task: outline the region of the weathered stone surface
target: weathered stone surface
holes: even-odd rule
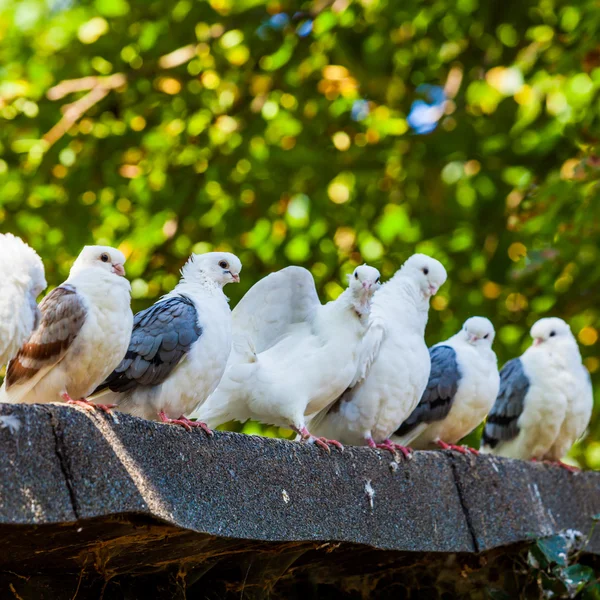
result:
[[[546,465],[438,452],[419,452],[412,461],[396,463],[388,452],[355,447],[327,454],[315,446],[221,432],[209,439],[202,433],[117,414],[113,417],[62,405],[0,405],[0,413],[16,415],[23,425],[17,433],[0,429],[0,598],[14,591],[22,598],[72,598],[96,598],[102,592],[105,598],[170,597],[204,598],[200,590],[210,587],[209,597],[258,597],[275,591],[283,598],[299,595],[350,596],[404,597],[405,579],[418,576],[439,588],[446,572],[461,573],[465,564],[489,579],[507,552],[532,539],[574,529],[589,534],[593,515],[600,513],[600,474],[570,472]],[[600,553],[600,535],[589,538],[586,551]],[[163,595],[148,592],[165,588]],[[401,581],[390,576],[402,572]]]

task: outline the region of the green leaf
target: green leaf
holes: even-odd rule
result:
[[[595,581],[596,578],[594,569],[586,565],[576,564],[561,570],[561,578],[570,591],[574,594],[580,591],[589,583]]]
[[[97,9],[103,16],[110,17],[120,17],[126,15],[129,11],[129,5],[126,0],[95,0],[95,5]]]
[[[567,554],[567,543],[563,536],[559,535],[541,539],[536,542],[536,545],[548,561],[550,563],[562,566],[566,566],[568,557]]]

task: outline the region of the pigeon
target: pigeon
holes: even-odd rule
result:
[[[231,358],[223,380],[216,391],[198,413],[198,418],[210,424],[218,425],[231,420],[244,421],[252,419],[268,424],[292,429],[305,441],[313,442],[329,452],[331,445],[343,449],[337,441],[313,436],[306,427],[306,420],[332,403],[351,382],[358,367],[360,344],[366,330],[371,299],[379,285],[380,275],[378,270],[367,265],[357,267],[350,276],[348,288],[335,300],[324,305],[320,303],[312,275],[304,268],[291,266],[269,275],[252,287],[233,312],[235,342]]]
[[[39,325],[8,365],[5,381],[0,392],[0,401],[20,403],[46,403],[61,400],[89,408],[94,406],[87,399],[88,394],[110,373],[123,357],[127,348],[133,317],[130,306],[130,285],[125,276],[124,255],[114,248],[103,246],[86,246],[73,264],[68,279],[48,294],[39,305],[41,316]],[[97,408],[108,409],[99,404]]]
[[[391,438],[393,442],[419,449],[427,449],[434,444],[443,449],[477,454],[478,450],[455,445],[459,440],[467,435],[485,419],[497,396],[499,387],[499,377],[496,356],[492,348],[495,333],[493,325],[486,317],[470,317],[460,331],[449,339],[430,348],[431,370],[427,386],[418,405]]]
[[[19,238],[9,234],[0,234],[0,305],[0,368],[12,358],[38,325],[40,316],[36,300],[37,296],[45,289],[47,284],[45,279],[43,262],[34,250]]]
[[[446,271],[440,262],[424,254],[415,254],[408,259],[401,268],[374,296],[370,317],[369,329],[363,344],[363,358],[352,386],[328,410],[316,416],[311,426],[315,435],[334,438],[344,443],[382,448],[394,453],[397,449],[406,457],[411,456],[410,449],[394,443],[389,438],[399,426],[411,413],[419,401],[426,387],[430,370],[430,359],[424,336],[428,316],[429,300],[446,280]]]
[[[182,269],[180,281],[173,290],[153,305],[135,315],[130,343],[123,360],[97,389],[93,397],[107,398],[121,411],[145,418],[182,426],[189,431],[194,427],[201,427],[209,436],[213,433],[202,423],[189,420],[187,416],[215,390],[223,374],[231,348],[232,331],[230,307],[222,288],[227,284],[240,281],[241,262],[237,256],[226,252],[213,252],[200,255],[193,253]]]
[[[500,387],[498,396],[488,417],[482,438],[481,452],[518,459],[548,461],[570,468],[561,461],[574,442],[584,434],[590,420],[593,403],[593,393],[589,373],[582,363],[577,343],[567,323],[558,318],[544,318],[533,324],[530,333],[534,343],[521,356],[507,362],[500,373]]]

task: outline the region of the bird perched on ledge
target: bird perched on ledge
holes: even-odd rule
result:
[[[135,315],[129,346],[123,360],[95,392],[94,396],[116,404],[118,410],[149,419],[180,425],[189,430],[193,427],[201,427],[210,435],[210,431],[203,423],[190,421],[187,416],[215,390],[223,374],[231,348],[231,310],[222,288],[229,283],[239,282],[242,265],[237,256],[226,252],[213,252],[200,255],[192,255],[181,271],[181,280],[174,289],[149,308]]]
[[[45,403],[61,400],[90,407],[86,397],[114,368],[125,354],[133,317],[130,306],[130,284],[125,278],[124,255],[114,248],[102,246],[85,246],[73,265],[67,280],[47,295],[39,305],[41,316],[39,325],[9,364],[5,380],[0,393],[0,402]]]
[[[511,458],[545,460],[567,466],[560,462],[575,441],[585,432],[591,416],[593,401],[593,393],[589,374],[582,363],[577,343],[567,323],[558,318],[545,318],[536,322],[531,329],[532,344],[521,357],[507,362],[500,373],[500,388],[498,396],[490,413],[483,433],[481,451]]]
[[[418,405],[392,437],[392,441],[419,449],[425,449],[435,444],[444,449],[452,449],[463,453],[476,450],[454,445],[462,438],[467,435],[483,421],[495,401],[499,387],[499,378],[496,355],[492,349],[495,332],[492,323],[484,317],[472,317],[467,320],[461,330],[446,341],[435,345],[430,349],[431,371],[426,389]]]
[[[35,251],[19,238],[7,233],[0,236],[0,367],[7,363],[17,352],[39,323],[40,315],[36,300],[38,296],[46,287],[43,262]]]
[[[226,373],[219,387],[196,415],[214,426],[230,420],[244,421],[251,419],[274,425],[293,429],[305,441],[311,441],[330,452],[329,445],[342,446],[335,440],[314,437],[306,427],[306,418],[327,407],[350,383],[356,372],[360,358],[360,344],[366,329],[372,295],[379,286],[379,271],[367,265],[356,267],[350,278],[348,288],[334,301],[321,306],[311,273],[300,267],[288,267],[266,277],[253,286],[233,311],[235,342]]]
[[[411,449],[393,443],[389,438],[403,421],[408,417],[419,401],[427,384],[430,368],[429,354],[424,338],[430,299],[447,279],[446,271],[440,262],[426,255],[416,254],[409,258],[390,280],[374,296],[367,334],[363,344],[361,361],[351,386],[329,410],[318,415],[310,425],[316,435],[332,437],[344,443],[384,448],[393,452],[398,450],[408,457]]]

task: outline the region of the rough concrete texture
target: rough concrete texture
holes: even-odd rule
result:
[[[201,432],[150,422],[117,413],[113,416],[55,404],[50,405],[0,405],[0,414],[14,414],[23,424],[17,433],[0,428],[0,571],[0,590],[14,587],[21,597],[62,597],[52,585],[57,573],[79,574],[71,583],[84,582],[78,597],[98,597],[96,574],[103,582],[120,580],[118,597],[139,597],[123,591],[129,578],[142,576],[151,589],[164,584],[170,591],[163,597],[174,597],[210,571],[232,586],[223,592],[240,594],[233,582],[245,580],[246,597],[254,587],[265,590],[264,581],[276,582],[309,565],[310,579],[321,573],[323,581],[349,581],[358,575],[388,563],[404,569],[412,559],[439,556],[440,565],[448,565],[448,553],[483,556],[494,549],[573,529],[589,534],[593,515],[600,513],[600,474],[571,472],[547,465],[442,452],[418,452],[410,462],[395,462],[388,452],[355,447],[329,454],[312,445],[219,432],[210,440]],[[585,550],[600,554],[600,535],[592,535]],[[75,591],[64,581],[61,588],[67,598]],[[26,585],[21,577],[32,572],[38,574]]]

